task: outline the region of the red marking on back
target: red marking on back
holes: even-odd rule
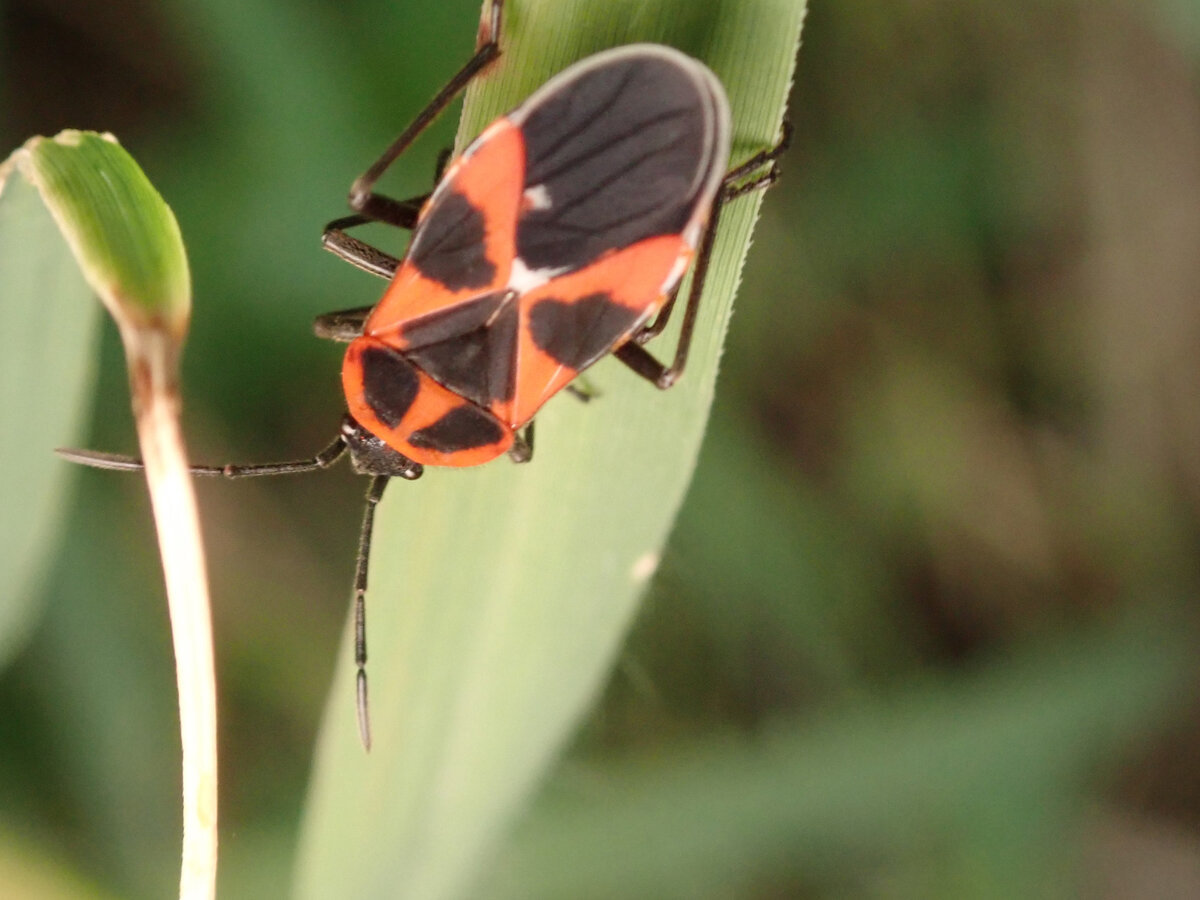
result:
[[[426,465],[460,467],[479,465],[491,460],[507,451],[513,442],[513,431],[499,422],[503,435],[497,443],[447,453],[425,447],[416,447],[408,442],[409,436],[422,429],[430,427],[453,409],[470,404],[467,400],[439,384],[423,371],[416,369],[420,382],[416,398],[403,418],[393,428],[380,420],[365,398],[362,353],[374,343],[384,344],[368,336],[354,340],[349,346],[343,362],[342,377],[349,412],[359,424],[413,461]]]
[[[579,374],[579,370],[562,364],[541,350],[533,340],[529,323],[530,309],[540,300],[551,298],[568,302],[599,293],[607,293],[612,301],[637,312],[633,325],[622,334],[613,336],[610,351],[626,341],[633,332],[659,309],[664,301],[663,289],[672,271],[680,261],[690,258],[692,250],[679,235],[664,235],[641,241],[634,245],[609,254],[583,269],[557,277],[519,297],[521,317],[515,398],[511,404],[496,403],[491,407],[495,415],[511,427],[518,428],[531,420],[544,403]]]
[[[451,190],[462,195],[482,214],[484,220],[486,256],[497,267],[493,283],[487,287],[452,291],[441,284],[425,277],[408,260],[402,264],[379,303],[365,323],[364,332],[402,350],[406,345],[400,332],[407,321],[489,292],[507,284],[514,254],[515,225],[523,188],[524,148],[520,132],[503,118],[486,130],[468,156],[462,157],[453,164],[422,214],[422,222],[436,206],[439,198]]]

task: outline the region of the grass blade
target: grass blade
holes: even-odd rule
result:
[[[369,603],[374,737],[373,753],[364,758],[353,725],[352,667],[345,665],[334,688],[319,751],[298,863],[299,896],[451,898],[462,894],[600,689],[656,563],[693,470],[711,399],[723,332],[759,199],[739,199],[722,218],[722,232],[687,375],[676,389],[662,395],[611,362],[600,363],[591,379],[601,396],[586,406],[560,397],[539,416],[537,459],[524,468],[498,463],[477,470],[429,472],[419,484],[395,486],[379,511]],[[637,41],[667,42],[710,64],[726,86],[734,109],[734,162],[772,143],[777,135],[805,7],[791,0],[718,4],[543,0],[508,4],[501,64],[468,93],[462,135],[470,136],[555,71],[597,49]]]

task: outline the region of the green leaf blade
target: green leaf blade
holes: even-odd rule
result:
[[[187,260],[177,223],[171,211],[132,157],[109,135],[66,130],[52,139],[34,137],[15,156],[16,165],[39,190],[77,259],[87,281],[121,324],[152,323],[164,325],[172,334],[183,336],[190,312],[190,280]]]

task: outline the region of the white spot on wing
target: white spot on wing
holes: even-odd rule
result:
[[[528,188],[524,191],[523,198],[525,209],[540,210],[548,209],[552,207],[552,201],[547,187],[543,184],[539,184]]]
[[[507,289],[520,293],[525,293],[543,285],[558,275],[567,271],[567,267],[536,269],[529,269],[520,257],[515,257],[512,262]]]

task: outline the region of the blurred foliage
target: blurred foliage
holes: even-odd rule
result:
[[[1200,456],[1200,203],[1200,27],[1191,4],[1025,0],[1001,5],[857,0],[811,8],[792,105],[797,137],[784,180],[769,196],[736,311],[703,463],[650,599],[611,686],[545,794],[497,857],[496,884],[589,897],[572,877],[602,870],[620,895],[710,897],[1187,897],[1200,895],[1200,731],[1189,651],[1194,644]],[[189,247],[198,301],[184,377],[192,450],[198,458],[251,460],[306,453],[323,444],[339,414],[338,351],[309,337],[313,314],[372,302],[373,283],[316,248],[320,225],[341,212],[348,184],[471,45],[478,4],[299,0],[9,1],[3,12],[0,131],[8,147],[67,126],[116,131],[174,208]],[[144,489],[134,478],[78,472],[60,543],[43,579],[45,616],[0,683],[0,871],[27,872],[30,896],[169,896],[176,875],[178,753],[169,639]],[[362,486],[344,471],[304,480],[201,486],[212,558],[223,717],[223,888],[228,896],[276,895],[288,876],[314,735],[342,626]],[[91,446],[128,451],[134,441],[116,336],[102,345]],[[445,121],[395,177],[395,193],[421,191],[454,125]],[[725,841],[741,850],[726,867],[711,847]]]
[[[16,169],[15,156],[0,165],[0,271],[5,289],[0,292],[0,306],[6,326],[0,335],[0,434],[7,447],[4,467],[0,469],[0,491],[10,512],[0,518],[0,666],[22,647],[37,617],[40,595],[39,577],[51,554],[54,537],[62,523],[69,475],[47,450],[46,443],[65,444],[78,439],[88,413],[99,319],[90,290],[38,190]],[[27,440],[31,422],[37,422],[36,440]],[[62,323],[54,329],[45,328],[46,321]],[[47,368],[48,357],[59,361]]]

